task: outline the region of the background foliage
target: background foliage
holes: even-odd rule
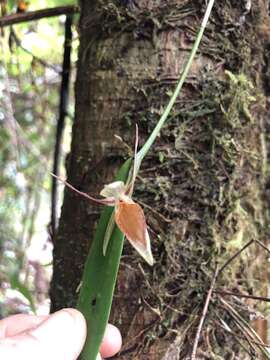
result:
[[[0,144],[0,249],[0,296],[1,316],[18,310],[48,312],[48,284],[51,268],[52,246],[50,236],[50,176],[47,172],[51,171],[59,103],[59,89],[61,78],[65,15],[7,27],[1,31],[0,42]],[[53,1],[31,0],[27,10],[32,11],[44,8],[71,4],[75,1]],[[69,117],[63,143],[64,150],[62,156],[63,160],[69,148],[71,123],[73,114],[73,94],[71,94],[69,109]],[[8,1],[6,9],[8,14],[16,12],[17,1]],[[76,34],[73,46],[72,63],[74,68],[76,57],[77,38]]]

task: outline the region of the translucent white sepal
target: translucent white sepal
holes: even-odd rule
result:
[[[112,196],[115,200],[119,200],[121,196],[125,193],[125,185],[123,181],[116,181],[114,182],[109,184],[104,186],[104,187],[100,193],[100,195],[106,198],[112,198]]]
[[[149,234],[147,229],[145,229],[145,236],[146,244],[146,248],[136,241],[134,241],[129,238],[128,239],[131,244],[136,250],[150,266],[153,266],[154,262],[153,256],[151,250],[151,246]]]

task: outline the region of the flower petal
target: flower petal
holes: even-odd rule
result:
[[[127,238],[131,244],[138,252],[144,259],[151,266],[155,263],[152,255],[149,235],[147,229],[145,218],[142,208],[138,204],[134,203],[129,203],[122,201],[120,201],[115,210],[115,221],[118,226]]]
[[[100,193],[100,195],[106,198],[112,198],[112,196],[115,200],[119,200],[120,197],[124,194],[125,190],[125,185],[123,181],[116,181],[114,182],[104,186],[103,190]]]

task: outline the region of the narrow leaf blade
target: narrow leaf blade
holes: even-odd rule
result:
[[[115,226],[108,244],[105,257],[103,254],[103,244],[106,231],[111,217],[114,210],[112,207],[106,207],[103,211],[99,222],[97,228],[93,242],[85,265],[81,288],[77,307],[83,314],[87,322],[87,337],[84,348],[80,356],[80,360],[96,360],[100,345],[102,341],[108,320],[120,261],[123,246],[124,236],[120,230]],[[130,172],[132,160],[128,159],[120,169],[117,175],[116,180],[126,181]]]

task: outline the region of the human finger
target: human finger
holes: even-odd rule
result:
[[[13,336],[18,334],[29,329],[34,328],[42,323],[48,316],[38,316],[26,314],[16,314],[18,315],[13,315],[6,318],[2,320],[0,320],[0,339],[7,337]]]
[[[119,352],[122,344],[122,338],[119,329],[113,325],[109,324],[108,323],[105,333],[100,349],[101,356],[105,358],[111,357],[115,355],[115,354]]]
[[[21,359],[34,360],[38,359],[42,360],[55,359],[76,360],[83,346],[86,335],[86,326],[85,321],[81,313],[74,309],[64,309],[50,316],[37,327],[15,336],[3,339],[0,342],[0,358],[12,360],[18,359],[18,353],[20,358]]]

